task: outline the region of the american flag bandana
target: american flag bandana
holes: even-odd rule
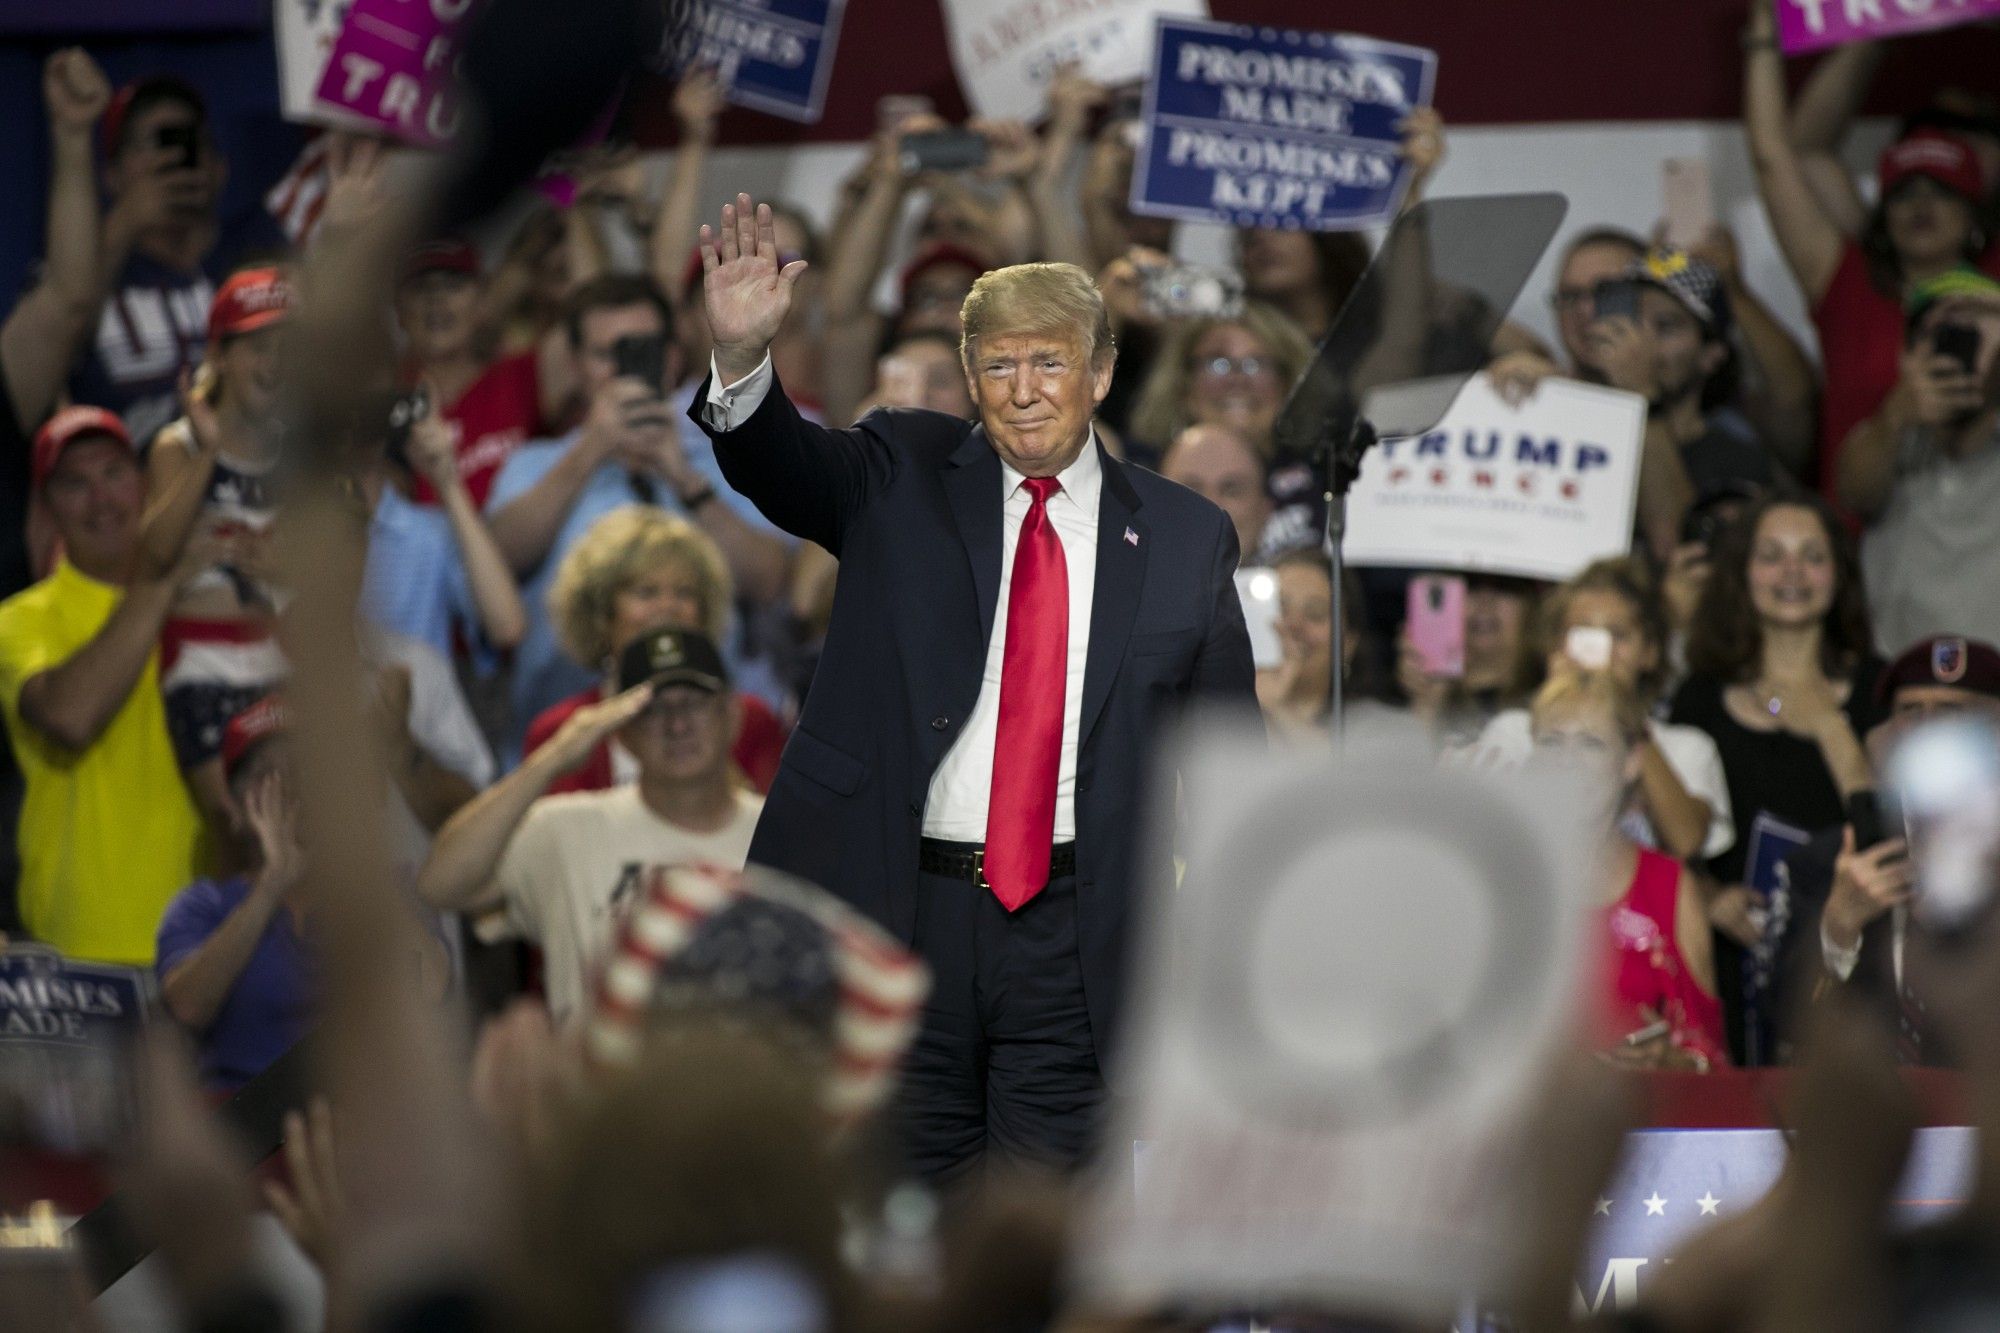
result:
[[[815,886],[757,867],[740,872],[702,864],[650,867],[604,967],[587,1036],[590,1053],[600,1065],[623,1066],[638,1058],[650,1014],[718,1007],[775,1015],[823,1042],[832,1059],[824,1097],[828,1110],[844,1125],[863,1118],[888,1100],[897,1067],[916,1033],[931,980],[923,963],[867,919]]]

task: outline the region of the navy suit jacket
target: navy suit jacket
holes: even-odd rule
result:
[[[916,929],[920,827],[932,774],[971,714],[980,687],[1001,581],[1003,498],[1001,465],[982,428],[963,419],[924,410],[877,410],[847,430],[829,430],[804,421],[776,381],[739,429],[717,433],[701,418],[709,385],[697,389],[691,416],[712,437],[724,477],[780,528],[823,546],[840,559],[831,622],[802,716],[787,745],[752,844],[750,859],[825,886],[909,943]],[[1133,884],[1147,864],[1166,870],[1170,848],[1137,848],[1148,759],[1157,724],[1198,696],[1218,696],[1254,707],[1254,667],[1233,575],[1239,548],[1232,524],[1214,504],[1141,468],[1124,465],[1096,445],[1103,472],[1075,794],[1079,950],[1094,1041],[1102,1057],[1115,1029]]]

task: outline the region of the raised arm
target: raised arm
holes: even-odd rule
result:
[[[1781,252],[1810,306],[1816,306],[1829,287],[1847,241],[1843,233],[1824,210],[1810,186],[1789,135],[1782,55],[1778,48],[1773,15],[1767,0],[1753,0],[1745,33],[1745,126],[1760,194]]]
[[[188,391],[184,372],[183,401],[188,414],[182,428],[164,430],[150,451],[147,462],[149,500],[141,523],[140,544],[143,558],[157,569],[176,564],[193,531],[220,452],[218,428],[213,410],[199,390]]]
[[[91,133],[109,101],[110,89],[103,73],[83,50],[69,47],[50,56],[44,67],[44,100],[49,115],[52,167],[46,215],[45,264],[40,280],[0,325],[0,372],[20,430],[29,434],[55,404],[79,345],[98,310],[102,294],[99,253],[100,222]]]
[[[244,898],[199,945],[175,961],[161,977],[161,997],[172,1018],[192,1032],[206,1031],[235,988],[266,929],[302,876],[303,860],[281,773],[267,772],[244,794],[243,811],[260,849],[259,863]]]
[[[1801,345],[1743,279],[1735,239],[1728,229],[1717,223],[1691,252],[1714,265],[1721,275],[1738,328],[1745,361],[1744,409],[1762,442],[1793,476],[1804,477],[1810,469],[1815,439],[1819,386],[1816,370]]]
[[[1040,235],[1040,259],[1071,263],[1093,271],[1097,266],[1074,191],[1069,185],[1092,111],[1106,101],[1106,90],[1082,76],[1073,64],[1057,69],[1049,93],[1050,116],[1043,133],[1040,156],[1025,182],[1025,194],[1035,214]]]
[[[1816,64],[1795,99],[1789,122],[1789,135],[1810,187],[1826,213],[1849,237],[1860,234],[1867,210],[1853,179],[1838,157],[1838,148],[1865,97],[1886,51],[1881,41],[1847,44],[1825,54]]]
[[[692,70],[680,80],[673,94],[672,109],[680,131],[651,239],[650,270],[661,291],[680,294],[690,238],[695,235],[699,219],[702,187],[709,156],[716,134],[716,121],[724,103],[719,82],[712,70]]]
[[[645,708],[652,698],[652,685],[642,684],[604,701],[580,708],[546,744],[526,757],[520,766],[461,808],[440,829],[415,885],[422,902],[437,910],[479,911],[496,904],[492,880],[510,840],[531,806],[557,778],[581,764],[599,744]]]
[[[412,465],[429,480],[446,515],[462,563],[483,634],[491,645],[502,650],[514,648],[525,632],[527,617],[516,580],[491,532],[470,497],[457,466],[450,429],[433,413],[413,424],[407,445]]]
[[[203,533],[191,540],[176,565],[143,574],[130,585],[102,629],[90,641],[64,661],[27,679],[21,688],[19,711],[23,721],[64,749],[79,753],[95,742],[136,687],[155,647],[181,581],[207,564],[220,547]]]

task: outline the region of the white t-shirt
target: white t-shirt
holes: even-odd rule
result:
[[[1700,729],[1653,720],[1648,723],[1655,745],[1690,795],[1709,804],[1712,820],[1700,854],[1711,858],[1728,849],[1734,842],[1733,814],[1721,758],[1713,739]],[[1476,766],[1510,767],[1526,762],[1533,750],[1530,714],[1524,708],[1500,711],[1488,724],[1477,740],[1457,757]],[[1638,814],[1640,841],[1657,849],[1658,838],[1643,816]]]
[[[736,813],[721,830],[697,834],[665,821],[644,805],[636,785],[597,791],[554,795],[535,802],[507,845],[496,874],[510,928],[542,948],[548,1009],[559,1027],[585,1012],[596,970],[614,937],[617,923],[637,889],[641,866],[703,862],[741,869],[764,801],[753,791],[738,792]]]

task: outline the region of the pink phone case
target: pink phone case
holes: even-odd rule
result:
[[[1457,678],[1464,674],[1466,585],[1464,579],[1453,576],[1426,576],[1413,579],[1409,586],[1406,634],[1428,675]]]

